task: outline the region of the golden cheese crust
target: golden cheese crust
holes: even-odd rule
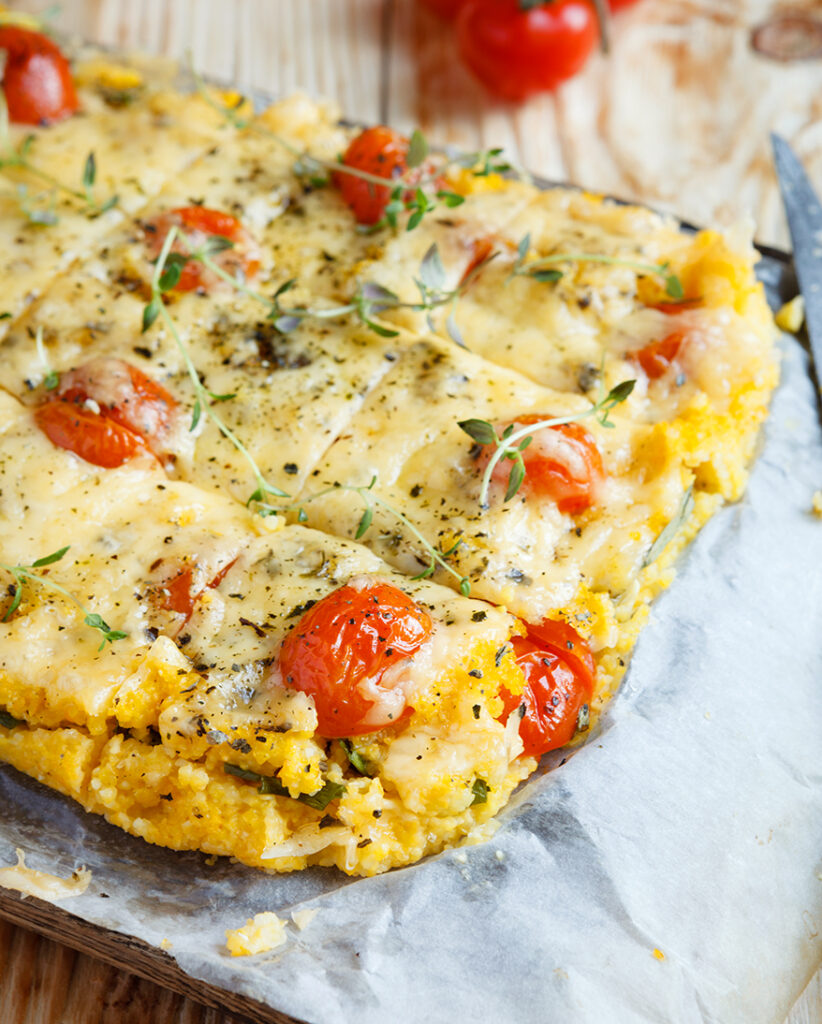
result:
[[[29,166],[0,167],[9,196],[0,200],[0,357],[0,563],[10,586],[0,637],[0,758],[149,843],[222,855],[277,872],[331,864],[350,874],[374,874],[490,831],[494,816],[536,765],[503,701],[528,686],[516,639],[545,619],[573,627],[596,662],[596,685],[584,708],[596,715],[618,684],[653,597],[672,581],[674,557],[722,503],[739,497],[777,375],[773,323],[753,273],[754,249],[735,234],[688,234],[654,213],[585,194],[445,168],[454,205],[428,213],[417,227],[360,231],[333,181],[316,182],[318,161],[334,161],[352,136],[327,109],[295,96],[252,118],[237,98],[179,91],[168,65],[87,54],[74,65],[82,113],[31,133]],[[310,610],[344,587],[395,587],[431,626],[426,641],[402,663],[403,715],[360,734],[328,736],[315,697],[293,686],[279,669],[280,651]],[[484,474],[492,450],[459,424],[478,420],[492,430],[549,418],[583,422],[603,468],[582,509],[529,482],[506,498],[506,475]],[[73,402],[77,420],[119,408],[124,363],[166,390],[174,406],[160,452],[155,432],[119,465],[99,466],[46,435],[39,417],[46,403]],[[252,270],[190,290],[159,286],[153,235],[166,216],[185,207],[231,214],[254,242]],[[78,181],[92,151],[97,168],[90,195],[43,189],[44,175]],[[677,331],[688,343],[659,368],[642,354]],[[101,392],[76,399],[68,384],[97,373]],[[56,216],[37,223],[18,186]],[[454,297],[420,309],[426,272],[433,291]],[[602,399],[628,379],[636,383],[608,408]],[[547,429],[528,442],[552,460]],[[25,131],[13,125],[8,145],[21,146]],[[679,304],[665,288],[666,274],[677,280]]]

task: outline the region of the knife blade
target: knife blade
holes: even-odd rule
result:
[[[818,379],[822,381],[822,206],[802,165],[786,140],[773,133],[771,137],[775,164],[793,245],[793,261],[805,305],[805,320]]]

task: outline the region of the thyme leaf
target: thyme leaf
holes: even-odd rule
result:
[[[561,252],[548,255],[529,262],[527,256],[530,246],[530,234],[526,234],[517,246],[517,257],[509,277],[525,276],[541,282],[550,282],[559,280],[564,274],[550,265],[560,263],[576,263],[595,262],[634,269],[639,273],[656,276],[663,281],[667,295],[674,299],[684,298],[684,289],[678,276],[670,270],[670,265],[667,261],[660,264],[650,264],[594,253]]]
[[[234,395],[217,395],[205,388],[174,321],[163,302],[162,295],[173,288],[178,282],[182,268],[189,259],[195,257],[172,252],[172,247],[179,234],[178,226],[171,226],[155,265],[151,283],[151,298],[142,313],[143,331],[147,330],[159,317],[164,322],[181,354],[194,390],[195,399],[190,430],[196,429],[204,412],[222,434],[246,460],[256,480],[257,488],[249,501],[264,501],[264,495],[268,494],[280,497],[289,497],[288,493],[266,481],[256,461],[243,443],[214,409],[212,402],[222,402],[231,399]],[[204,256],[203,261],[211,258]]]
[[[35,135],[27,135],[16,149],[12,143],[7,103],[4,91],[0,87],[0,169],[17,168],[38,179],[49,187],[52,203],[49,208],[31,207],[27,185],[19,185],[17,191],[17,201],[21,211],[31,223],[49,226],[58,223],[59,219],[53,207],[53,199],[59,193],[81,202],[88,217],[97,217],[118,203],[119,199],[115,194],[102,203],[94,199],[93,190],[97,169],[93,152],[88,154],[82,172],[80,189],[73,188],[39,167],[29,159],[29,153],[35,140]]]
[[[22,600],[24,586],[28,581],[58,593],[72,602],[84,614],[84,623],[91,628],[100,631],[103,637],[99,648],[100,652],[107,644],[129,636],[125,631],[112,629],[98,613],[89,611],[81,601],[71,592],[45,575],[32,571],[54,564],[62,559],[69,550],[68,545],[25,565],[11,565],[0,562],[0,568],[10,573],[15,581],[12,592],[12,602],[2,618],[3,622],[9,621],[17,610]]]
[[[478,777],[475,780],[472,786],[473,799],[471,802],[471,806],[482,804],[487,802],[489,788],[486,781]]]
[[[483,446],[493,445],[495,449],[488,461],[482,480],[479,501],[482,511],[489,509],[489,491],[494,470],[500,461],[504,459],[512,462],[503,503],[510,501],[519,490],[527,475],[527,468],[522,454],[533,439],[533,435],[538,431],[596,416],[601,425],[607,427],[614,425],[607,416],[610,410],[627,399],[633,390],[636,381],[626,380],[617,385],[588,409],[578,413],[550,418],[516,429],[515,424],[509,424],[499,436],[494,425],[488,421],[474,418],[457,422],[458,426],[478,444]]]

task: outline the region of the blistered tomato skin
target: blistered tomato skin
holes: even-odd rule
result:
[[[51,399],[35,411],[36,422],[45,435],[58,447],[72,452],[87,462],[102,468],[116,468],[145,450],[144,442],[140,437],[117,423],[74,403]]]
[[[510,714],[521,715],[519,733],[523,743],[523,755],[537,757],[567,744],[572,738],[576,729],[580,710],[593,694],[595,665],[587,645],[572,627],[563,622],[545,620],[541,625],[527,627],[527,637],[513,637],[512,643],[516,660],[525,677],[525,687],[522,694],[516,696],[503,689],[499,691],[504,708],[500,721],[507,721]]]
[[[409,140],[386,126],[375,126],[364,131],[352,140],[345,153],[342,161],[345,165],[381,178],[392,180],[401,177],[408,169],[407,160]],[[333,177],[334,184],[339,189],[342,199],[351,208],[358,223],[372,226],[380,220],[390,199],[391,188],[372,183],[356,176],[342,172],[336,172]]]
[[[245,278],[251,278],[260,268],[256,245],[250,234],[236,217],[225,212],[198,206],[175,208],[143,224],[148,252],[151,259],[158,258],[171,227],[176,227],[186,238],[176,238],[170,250],[185,256],[206,242],[209,236],[226,238],[233,243],[232,247],[212,255],[211,259],[223,270],[235,276],[239,273]],[[181,292],[208,291],[218,278],[198,261],[189,261],[183,267],[175,290]]]
[[[36,422],[53,443],[102,468],[114,468],[143,452],[150,451],[159,458],[165,455],[179,406],[171,394],[131,364],[115,358],[99,358],[63,375],[57,392],[35,411]]]
[[[183,625],[190,619],[197,601],[207,590],[217,588],[236,562],[236,558],[224,566],[201,590],[194,590],[194,570],[192,566],[183,566],[172,576],[162,584],[162,606],[165,610],[172,611],[183,616]]]
[[[314,699],[318,720],[317,733],[328,738],[339,738],[366,734],[396,723],[411,713],[402,691],[384,679],[386,672],[417,652],[431,635],[432,623],[428,613],[397,587],[376,579],[346,585],[328,595],[307,611],[283,643],[279,659],[279,668],[285,685],[303,691]]]
[[[70,116],[78,110],[79,105],[68,61],[54,42],[45,35],[16,26],[0,26],[0,50],[6,54],[2,82],[10,120],[15,123],[41,125],[57,122]]]
[[[582,424],[572,422],[544,428],[535,432],[532,441],[522,454],[526,473],[523,489],[528,493],[554,501],[562,514],[577,515],[594,504],[606,475],[594,435]],[[516,430],[552,418],[549,414],[528,414],[517,419],[514,424]],[[509,460],[499,460],[493,476],[503,484],[511,470]]]

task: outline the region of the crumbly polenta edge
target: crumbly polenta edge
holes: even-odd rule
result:
[[[355,773],[341,743],[318,741],[310,727],[268,734],[266,744],[252,745],[254,727],[215,743],[201,737],[174,747],[163,741],[162,724],[191,692],[198,693],[203,679],[171,640],[161,636],[135,653],[96,715],[84,708],[53,707],[35,680],[0,674],[0,707],[23,725],[0,729],[0,759],[132,834],[158,846],[232,857],[251,866],[280,872],[327,864],[353,875],[371,875],[411,862],[456,843],[484,838],[513,791],[536,769],[534,759],[517,756],[515,737],[496,722],[500,684],[516,693],[522,678],[509,651],[501,656],[499,644],[480,640],[434,678],[415,708],[413,727],[422,735],[468,735],[472,751],[462,772],[444,767],[420,785],[411,772],[369,776]],[[774,359],[765,360],[719,411],[700,393],[672,417],[650,424],[642,443],[648,464],[676,462],[693,497],[693,511],[659,557],[636,572],[629,587],[617,594],[581,585],[561,613],[595,645],[598,688],[590,709],[594,721],[617,690],[653,599],[674,580],[676,559],[719,507],[740,497],[778,372]],[[740,256],[719,233],[704,232],[682,243],[672,260],[687,288],[714,309],[731,309],[772,345],[771,315],[754,275],[750,253]],[[153,74],[98,58],[83,65],[78,80],[93,91],[136,88],[134,76]],[[225,773],[226,762],[250,772],[277,773],[289,795],[265,794],[242,778]],[[398,735],[389,730],[362,739],[361,756],[379,770]],[[479,204],[510,186],[496,177],[468,181],[463,175],[458,185]],[[344,794],[322,811],[297,798],[315,794],[328,782],[344,785]],[[575,196],[588,218],[614,217],[613,208],[597,196]],[[169,99],[165,93],[149,99],[156,117],[168,117],[168,104],[198,105],[198,97]],[[198,106],[205,137],[219,138],[224,127]],[[487,800],[474,802],[470,786],[479,777],[487,784]],[[365,259],[378,265],[382,254],[374,241]],[[78,631],[83,624],[65,607],[61,615]],[[42,595],[34,595],[29,602],[35,613]],[[43,598],[40,613],[53,607]],[[38,301],[48,301],[48,286]]]

